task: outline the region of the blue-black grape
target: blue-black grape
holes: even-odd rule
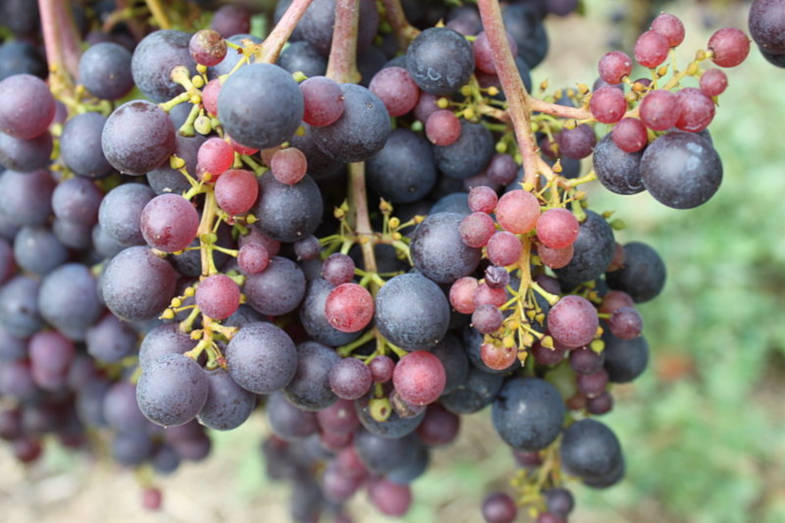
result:
[[[428,216],[417,228],[410,246],[414,266],[428,278],[439,283],[451,283],[459,278],[471,274],[477,267],[480,261],[482,253],[480,249],[469,247],[462,240],[459,231],[459,225],[465,216],[455,213],[435,213]]]
[[[175,129],[167,114],[155,104],[141,100],[135,100],[126,103],[114,110],[105,123],[101,137],[101,146],[106,160],[121,173],[133,175],[143,175],[165,163],[175,150]]]
[[[268,175],[262,177],[259,183],[259,199],[252,212],[258,218],[258,226],[265,234],[278,241],[293,242],[314,233],[321,222],[323,210],[323,202],[321,193],[318,187],[311,177],[307,175],[295,185],[289,185],[276,181],[273,176]]]
[[[772,55],[781,58],[785,51],[785,38],[782,33],[785,28],[785,16],[783,16],[783,4],[778,0],[755,0],[750,9],[748,19],[749,28],[751,37],[758,45],[761,51],[768,60]]]
[[[182,86],[172,81],[170,75],[172,70],[177,66],[184,66],[188,68],[190,77],[196,74],[195,63],[190,54],[188,48],[191,35],[184,32],[172,30],[160,30],[149,34],[139,42],[134,51],[131,62],[131,69],[134,82],[142,93],[155,102],[163,102],[174,97],[185,90]]]
[[[644,186],[655,199],[666,206],[678,209],[689,209],[701,205],[710,199],[720,186],[723,174],[722,162],[718,154],[711,144],[696,133],[673,131],[659,137],[646,148],[641,159],[640,168],[641,178]]]
[[[83,340],[87,328],[99,318],[102,308],[98,296],[96,279],[87,266],[77,263],[67,263],[52,271],[43,279],[38,297],[38,307],[44,319],[72,339]],[[129,272],[122,276],[127,277]]]
[[[641,242],[630,242],[624,245],[625,258],[623,268],[606,273],[606,281],[611,289],[623,291],[630,295],[636,303],[647,302],[659,295],[664,286],[666,278],[666,267],[658,253],[650,246]]]
[[[365,430],[358,430],[354,436],[353,444],[358,457],[369,470],[375,473],[382,474],[393,471],[401,464],[405,462],[413,446],[417,441],[416,435],[412,434],[397,438],[386,438],[375,435]]]
[[[545,448],[559,435],[565,414],[565,406],[559,391],[549,382],[536,378],[512,378],[505,383],[493,404],[492,417],[494,427],[504,441],[516,449],[537,450]]]
[[[279,58],[278,64],[290,73],[301,72],[308,77],[324,75],[326,71],[327,61],[312,45],[305,41],[293,42],[284,49]]]
[[[0,131],[13,136],[24,139],[31,139],[45,132],[54,118],[56,107],[54,98],[47,85],[40,78],[27,74],[20,74],[8,77],[0,82]]]
[[[14,255],[17,265],[24,270],[40,275],[46,274],[65,262],[68,258],[68,251],[49,228],[41,226],[27,226],[20,229],[14,241]]]
[[[234,336],[227,346],[225,353],[228,371],[235,382],[246,390],[259,394],[268,394],[284,388],[291,380],[297,370],[297,351],[290,337],[281,329],[270,323],[259,322],[245,325]]]
[[[304,438],[313,434],[317,431],[317,423],[315,414],[298,408],[290,403],[282,392],[276,392],[271,395],[268,400],[266,406],[266,413],[271,428],[276,435],[286,440]]]
[[[465,381],[452,392],[441,397],[439,401],[447,410],[456,414],[470,414],[481,410],[491,404],[503,385],[504,377],[500,375],[487,373],[471,365]]]
[[[477,174],[484,170],[490,162],[494,153],[494,140],[490,131],[484,125],[461,120],[461,136],[451,145],[434,147],[434,154],[439,170],[446,176],[457,179],[465,179]]]
[[[468,194],[463,192],[449,194],[439,199],[431,208],[428,214],[445,213],[457,213],[465,216],[471,214],[471,210],[468,205]]]
[[[393,470],[384,475],[386,479],[396,484],[407,485],[425,473],[430,463],[430,453],[427,447],[421,444],[418,440],[417,443],[408,455],[406,460]]]
[[[104,397],[103,404],[103,416],[108,426],[119,432],[139,432],[146,431],[150,424],[140,410],[136,398],[136,385],[126,381],[118,381],[109,388]]]
[[[446,378],[445,388],[442,394],[448,394],[454,391],[467,379],[470,367],[469,361],[464,350],[461,340],[453,332],[448,332],[442,340],[436,346],[431,349],[431,353],[437,357],[441,362],[445,370]]]
[[[420,200],[427,195],[436,183],[437,174],[432,147],[422,136],[407,129],[398,128],[391,133],[382,150],[366,161],[368,185],[381,196],[393,203],[408,203]]]
[[[117,186],[108,192],[103,199],[99,208],[98,219],[104,233],[125,245],[144,244],[145,242],[140,229],[140,219],[143,208],[156,194],[146,185],[135,183],[130,183]]]
[[[39,282],[27,276],[17,276],[0,287],[0,323],[6,332],[18,338],[28,338],[42,327],[43,323],[38,306],[38,297],[40,286]]]
[[[375,436],[389,440],[402,438],[414,432],[423,420],[425,415],[425,408],[413,416],[405,417],[401,417],[394,408],[385,421],[378,421],[374,419],[371,413],[369,404],[370,394],[354,401],[355,412],[360,422],[366,431]]]
[[[107,314],[98,322],[87,330],[85,339],[88,353],[97,360],[108,363],[115,363],[136,352],[138,336],[135,330],[128,324],[120,320],[111,314]]]
[[[65,246],[72,249],[85,250],[91,246],[92,242],[91,234],[92,226],[73,221],[56,218],[52,224],[52,230],[59,241]]]
[[[50,162],[50,158],[53,148],[53,141],[52,136],[47,130],[45,132],[31,139],[27,139],[17,138],[4,133],[0,133],[0,164],[8,169],[24,172],[28,172],[47,167]]]
[[[286,258],[276,256],[271,259],[269,265],[263,272],[247,276],[243,288],[249,305],[262,314],[276,316],[284,314],[295,310],[302,300],[305,294],[306,284],[304,275],[297,264]]]
[[[45,78],[47,74],[47,69],[46,64],[41,52],[33,45],[27,42],[19,41],[5,41],[0,47],[0,80],[19,74],[28,74],[41,78]]]
[[[471,44],[460,34],[446,27],[427,29],[418,35],[408,48],[407,52],[406,67],[414,80],[423,91],[437,95],[447,95],[457,91],[461,87],[466,84],[474,70],[474,55]]]
[[[86,425],[92,425],[100,427],[106,426],[107,424],[104,414],[103,405],[104,400],[109,390],[110,386],[108,381],[95,379],[82,384],[76,394],[75,405],[79,419]]]
[[[103,195],[93,182],[84,178],[75,177],[59,183],[52,196],[52,205],[54,214],[58,218],[76,222],[91,226],[96,223],[99,208]]]
[[[626,195],[639,193],[644,190],[640,173],[640,164],[642,152],[629,153],[618,148],[611,138],[611,133],[607,133],[594,149],[594,154],[592,159],[594,168],[598,178],[604,187],[614,193]]]
[[[145,432],[133,431],[135,432],[119,432],[115,434],[112,441],[111,452],[112,458],[119,463],[130,467],[141,465],[150,455],[153,450],[153,445],[149,435]]]
[[[91,112],[76,115],[66,122],[60,140],[60,154],[63,161],[75,174],[90,178],[100,178],[112,172],[112,167],[104,156],[101,146],[101,137],[107,118],[99,113]]]
[[[329,384],[328,375],[331,368],[341,358],[334,350],[317,342],[308,341],[297,345],[297,369],[295,375],[284,390],[288,400],[300,409],[312,411],[320,410],[329,406],[338,399],[331,389]]]
[[[544,58],[548,52],[549,44],[548,36],[542,23],[541,17],[530,4],[515,4],[506,6],[502,13],[506,30],[516,42],[519,56],[523,58],[530,68],[536,67]]]
[[[173,446],[166,443],[158,445],[150,458],[150,462],[156,473],[164,475],[173,473],[179,466],[181,462],[181,458]]]
[[[166,260],[158,257],[148,247],[136,246],[123,250],[108,263],[102,278],[102,296],[108,308],[118,317],[129,320],[139,320],[150,319],[161,313],[175,294],[177,273]]]
[[[110,235],[106,233],[100,224],[96,224],[92,229],[91,237],[93,246],[99,258],[110,258],[112,257],[127,247],[128,246],[120,242]]]
[[[205,404],[209,388],[207,378],[203,370],[195,360],[179,354],[165,354],[157,358],[144,368],[137,383],[136,395],[140,410],[152,422],[165,427],[185,424],[196,416]]]
[[[303,116],[304,106],[302,94],[297,83],[287,71],[275,65],[267,64],[251,64],[242,67],[228,78],[222,87],[218,99],[218,113],[224,128],[234,140],[246,146],[263,149],[273,147],[290,138],[300,124]]]
[[[191,188],[190,184],[185,176],[178,170],[173,169],[166,163],[148,172],[146,176],[148,182],[150,186],[156,194],[171,193],[182,193]],[[175,140],[175,149],[174,154],[185,161],[185,168],[189,174],[194,175],[197,173],[196,166],[198,149],[206,139],[204,136],[197,134],[192,137],[183,136],[179,133],[176,133]]]
[[[585,480],[607,477],[619,468],[622,462],[622,453],[620,444],[615,434],[603,423],[590,419],[584,419],[575,422],[564,431],[560,452],[563,465],[567,471],[580,477]]]
[[[426,349],[436,345],[445,335],[449,326],[450,316],[450,307],[444,294],[434,282],[419,274],[409,273],[391,278],[381,289],[376,297],[375,323],[382,335],[396,345],[408,351]]]
[[[131,53],[119,44],[108,42],[102,42],[91,46],[80,57],[78,68],[78,80],[93,95],[98,98],[110,100],[117,100],[128,94],[134,85],[134,79],[131,68],[132,58]]]
[[[342,84],[341,88],[344,98],[344,112],[338,120],[327,126],[311,128],[311,135],[314,142],[320,150],[332,158],[341,162],[357,162],[366,160],[381,150],[384,146],[391,132],[389,115],[382,101],[367,88],[354,84]]]
[[[56,184],[48,171],[40,170],[29,173],[7,170],[0,175],[0,193],[3,197],[0,201],[0,212],[13,224],[18,226],[27,225],[39,225],[45,223],[52,212],[51,199]]]
[[[307,290],[302,305],[299,309],[299,317],[302,324],[309,336],[320,343],[330,346],[335,347],[349,343],[361,335],[361,331],[350,333],[339,331],[330,325],[325,314],[325,304],[327,297],[334,287],[321,277],[317,277],[308,283]]]
[[[231,430],[243,424],[251,414],[256,404],[256,396],[236,384],[227,371],[219,368],[205,372],[209,388],[206,402],[198,414],[198,421],[207,427],[217,430]]]
[[[301,135],[295,134],[291,140],[291,145],[297,148],[306,156],[308,175],[319,181],[337,174],[341,171],[344,165],[341,161],[335,160],[320,150],[314,142],[311,128],[307,123],[302,123],[302,127],[305,132]]]
[[[0,362],[9,362],[21,360],[27,356],[27,345],[25,340],[13,335],[0,324]]]
[[[557,487],[553,487],[544,491],[546,505],[548,512],[562,518],[566,519],[569,514],[574,509],[574,498],[571,492],[565,488]]]
[[[586,220],[580,224],[578,236],[573,245],[574,252],[572,260],[563,268],[554,270],[563,289],[570,290],[583,282],[595,279],[603,273],[611,262],[615,248],[615,243],[613,230],[603,217],[592,211],[586,210]]]
[[[292,38],[294,40],[305,40],[315,47],[323,56],[327,56],[331,46],[335,16],[335,0],[314,0],[308,8],[297,26]],[[379,15],[376,9],[376,4],[371,0],[359,0],[359,17],[357,50],[366,49],[371,43],[377,31],[379,23]]]
[[[636,379],[647,367],[649,355],[649,350],[647,340],[642,336],[629,340],[624,340],[616,337],[609,331],[605,331],[602,338],[605,344],[603,352],[605,360],[604,367],[611,382],[618,383],[625,383]]]
[[[193,348],[196,343],[187,333],[183,332],[179,329],[177,324],[164,324],[151,329],[143,338],[139,348],[139,364],[143,369],[161,356],[168,353],[182,354]]]

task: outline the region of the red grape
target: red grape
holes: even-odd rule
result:
[[[472,318],[471,322],[473,327],[479,332],[483,334],[489,334],[495,332],[501,325],[503,321],[503,317],[501,312],[497,307],[487,304],[476,308],[472,314]]]
[[[504,194],[499,200],[496,207],[496,217],[499,224],[507,231],[517,234],[522,234],[533,230],[540,212],[539,202],[533,194],[523,190],[514,190]]]
[[[612,51],[605,54],[600,60],[598,66],[600,78],[609,84],[617,84],[621,83],[623,78],[631,73],[632,67],[632,62],[629,56],[625,53],[621,51]]]
[[[707,46],[713,53],[712,59],[714,63],[722,67],[733,67],[738,65],[744,61],[749,53],[750,45],[750,40],[744,32],[735,28],[723,28],[716,31],[710,38]]]
[[[274,153],[271,160],[270,165],[272,173],[276,180],[287,185],[295,185],[306,175],[307,167],[307,160],[304,154],[299,149],[292,147],[279,150]]]
[[[667,13],[662,13],[655,18],[650,25],[650,29],[655,32],[660,34],[666,38],[670,47],[676,47],[684,40],[685,34],[685,29],[683,24],[679,18],[674,15]]]
[[[675,93],[665,90],[655,90],[648,93],[643,99],[639,107],[639,113],[641,121],[650,129],[657,131],[663,131],[672,128],[678,120],[679,116],[679,104],[678,97]]]
[[[331,284],[337,286],[351,281],[354,278],[355,264],[350,256],[340,253],[334,253],[325,260],[322,265],[321,276]]]
[[[444,367],[441,362],[436,356],[429,352],[420,350],[410,353],[402,357],[396,365],[393,374],[393,385],[400,396],[403,400],[416,406],[429,404],[437,400],[442,393],[446,383],[446,375]]]
[[[685,88],[677,92],[679,108],[679,118],[676,123],[676,127],[682,130],[693,132],[699,132],[705,129],[709,125],[713,118],[715,113],[715,106],[713,101],[699,89],[695,88]]]
[[[632,153],[637,152],[644,148],[648,142],[648,136],[646,126],[638,118],[624,118],[615,125],[612,131],[611,137],[615,145],[625,152]]]
[[[406,69],[399,67],[386,67],[377,72],[372,78],[368,88],[381,99],[391,116],[395,117],[405,115],[415,107],[419,98],[420,90]]]
[[[383,383],[388,381],[392,378],[395,362],[390,357],[383,355],[379,355],[372,359],[368,365],[373,377],[374,383]]]
[[[579,230],[579,223],[573,214],[569,211],[562,208],[552,208],[541,214],[536,223],[536,232],[538,240],[544,245],[551,249],[563,249],[572,245],[577,238]]]
[[[724,92],[728,84],[727,75],[722,70],[713,68],[706,71],[702,74],[699,82],[700,88],[707,96],[717,96]]]
[[[476,37],[473,43],[473,48],[475,63],[475,67],[480,71],[487,74],[496,74],[496,69],[489,41],[486,33],[482,30]],[[513,56],[517,56],[517,44],[515,40],[510,34],[505,31],[506,36]]]
[[[489,304],[500,307],[507,301],[508,297],[505,289],[501,288],[493,288],[484,283],[478,286],[474,293],[473,300],[475,307],[477,307],[485,304]]]
[[[191,38],[189,42],[189,52],[196,63],[210,67],[215,66],[223,60],[227,52],[227,47],[226,42],[218,32],[210,29],[204,29],[196,32]]]
[[[143,209],[140,218],[140,229],[145,240],[150,246],[165,252],[175,252],[184,250],[195,239],[200,221],[199,215],[191,202],[179,195],[170,193],[157,196],[148,202]]]
[[[208,82],[202,91],[202,102],[205,109],[210,115],[215,116],[217,115],[217,102],[221,87],[221,82],[217,79],[213,79]]]
[[[201,281],[198,286],[196,291],[195,298],[196,303],[202,312],[211,318],[219,320],[227,318],[233,314],[239,306],[240,300],[240,290],[238,286],[232,279],[225,275],[221,274],[216,274],[208,277]]]
[[[623,92],[615,87],[611,86],[604,86],[595,91],[592,95],[590,102],[590,110],[593,116],[601,123],[614,123],[622,119],[627,109],[627,102]]]
[[[496,231],[493,219],[487,214],[480,212],[475,212],[465,217],[460,223],[459,232],[463,243],[470,247],[479,248],[485,246]]]
[[[238,266],[245,274],[257,274],[263,272],[269,264],[270,259],[270,255],[266,248],[261,243],[248,243],[239,249],[237,259]]]
[[[554,340],[568,348],[576,348],[589,344],[594,338],[599,325],[597,312],[592,303],[580,296],[574,295],[569,295],[561,298],[551,309],[547,317],[547,322],[549,331]]]
[[[609,328],[612,334],[617,337],[623,339],[628,340],[636,338],[640,335],[643,327],[642,318],[636,309],[631,306],[623,306],[616,309],[611,313],[611,317],[608,321]]]
[[[234,150],[232,146],[221,138],[213,137],[205,141],[200,147],[197,154],[197,171],[201,177],[204,173],[209,173],[215,179],[227,170],[231,168],[234,161]]]
[[[374,302],[373,298],[368,290],[356,283],[343,283],[331,291],[327,297],[325,304],[325,314],[330,325],[341,332],[356,332],[367,326],[373,318],[374,310]]]
[[[440,109],[431,113],[428,117],[425,124],[425,132],[427,137],[434,145],[441,146],[447,146],[456,142],[460,136],[462,128],[459,120],[450,110]]]
[[[238,169],[230,169],[222,174],[215,183],[215,196],[218,204],[228,215],[242,215],[249,211],[256,201],[259,193],[259,186],[256,177],[251,171]]]
[[[544,245],[541,244],[537,246],[537,253],[543,264],[553,269],[561,268],[567,265],[572,260],[574,253],[574,247],[571,245],[563,249],[551,249]]]
[[[460,313],[465,314],[470,314],[475,310],[474,299],[474,294],[478,287],[478,282],[476,278],[468,276],[457,279],[452,285],[449,292],[449,301],[453,308]]]
[[[494,264],[503,267],[517,262],[522,252],[522,246],[518,237],[510,232],[504,231],[496,231],[487,242],[487,254],[490,261]]]
[[[478,186],[473,188],[469,191],[468,200],[469,208],[474,212],[479,212],[488,214],[492,213],[498,200],[498,197],[496,193],[492,188],[485,186]]]
[[[344,109],[344,100],[342,90],[336,82],[324,76],[313,76],[300,84],[300,89],[302,93],[304,102],[304,110],[303,121],[314,127],[321,127],[329,125],[335,122],[342,116]]]
[[[669,46],[668,38],[657,32],[650,30],[641,34],[636,42],[634,49],[635,60],[645,67],[654,68],[663,63],[668,56]]]

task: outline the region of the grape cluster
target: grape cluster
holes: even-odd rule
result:
[[[117,464],[167,473],[210,454],[209,430],[237,429],[262,405],[273,434],[262,443],[269,477],[294,483],[293,519],[313,522],[324,511],[348,522],[345,504],[362,488],[380,513],[401,517],[412,505],[412,482],[427,470],[432,450],[455,441],[462,416],[490,407],[494,429],[518,463],[512,494],[494,492],[484,502],[481,515],[490,523],[510,522],[524,504],[541,523],[565,521],[575,505],[565,475],[596,488],[611,487],[624,477],[622,446],[611,429],[593,418],[613,409],[612,384],[632,381],[646,369],[649,351],[636,305],[654,299],[665,286],[666,267],[654,248],[641,242],[616,243],[620,221],[589,209],[582,185],[595,180],[619,195],[647,191],[666,206],[685,209],[705,203],[721,185],[722,165],[707,130],[728,79],[721,69],[702,67],[709,59],[722,68],[740,64],[750,43],[738,29],[720,29],[684,69],[669,58],[685,36],[683,24],[669,13],[658,16],[635,44],[634,59],[652,75],[632,81],[633,59],[618,50],[601,57],[597,84],[532,95],[530,72],[547,55],[546,14],[567,15],[577,1],[512,2],[501,10],[495,0],[449,9],[443,3],[385,0],[381,12],[372,0],[280,0],[272,15],[277,24],[265,42],[249,34],[251,13],[230,5],[216,11],[209,29],[187,26],[195,20],[149,1],[159,29],[148,31],[124,9],[104,13],[110,32],[50,33],[54,12],[40,13],[51,77],[44,83],[37,47],[7,42],[0,51],[0,264],[0,434],[24,463],[39,457],[43,435],[53,433],[68,447],[91,448],[86,430],[100,428]],[[146,479],[143,504],[158,509],[162,494]],[[71,56],[76,36],[91,44],[83,53]],[[593,171],[582,173],[580,160],[593,154]],[[597,123],[613,126],[598,142]],[[699,87],[681,86],[692,77]]]

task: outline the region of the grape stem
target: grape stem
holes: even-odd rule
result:
[[[529,100],[529,96],[518,72],[506,35],[498,0],[478,0],[477,3],[483,26],[489,41],[494,65],[508,104],[508,113],[511,119],[522,158],[523,167],[525,175],[525,181],[536,189],[538,178],[537,154],[531,128]]]
[[[360,244],[364,263],[364,270],[369,273],[377,273],[377,266],[374,251],[374,243],[369,236],[374,233],[371,227],[367,202],[367,194],[365,180],[365,171],[363,162],[355,162],[349,164],[349,177],[351,205],[355,213],[355,228],[357,235],[357,240]],[[372,281],[371,286],[373,290],[373,295],[378,287],[377,283]]]
[[[50,75],[50,85],[54,93],[59,93],[62,89],[67,88],[70,83],[64,69],[63,50],[59,32],[58,15],[57,5],[61,0],[38,0],[40,19],[45,48],[48,67]]]
[[[339,83],[359,83],[361,76],[356,66],[357,40],[359,17],[359,0],[336,0],[334,29],[326,76]]]
[[[63,57],[66,69],[73,78],[78,77],[78,64],[81,53],[80,38],[77,32],[72,10],[68,0],[55,0],[56,15],[62,28],[61,39]]]
[[[162,29],[171,29],[171,24],[164,8],[159,0],[145,0],[146,3],[157,25]]]
[[[260,61],[266,63],[272,63],[276,62],[283,46],[289,38],[307,9],[313,0],[294,0],[286,10],[282,17],[267,37],[263,43],[261,52]]]
[[[389,22],[395,32],[400,50],[405,51],[410,43],[421,32],[411,25],[406,18],[400,0],[381,0],[385,8],[387,21]]]
[[[589,120],[594,118],[588,109],[564,106],[544,101],[530,96],[528,99],[530,110],[545,113],[554,116],[578,120]]]

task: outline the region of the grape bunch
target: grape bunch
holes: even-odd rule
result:
[[[632,55],[617,50],[600,57],[596,84],[557,89],[532,85],[530,73],[547,55],[546,14],[566,15],[577,7],[570,1],[514,2],[502,7],[494,0],[449,9],[442,1],[280,0],[271,16],[275,26],[264,41],[249,33],[251,13],[235,6],[221,7],[208,23],[194,4],[149,2],[142,14],[98,2],[67,11],[51,2],[40,1],[40,25],[50,76],[44,82],[42,55],[34,44],[5,42],[0,53],[0,310],[0,434],[24,463],[40,456],[44,434],[55,434],[65,446],[94,451],[96,431],[121,466],[165,474],[210,455],[210,431],[234,430],[262,410],[273,432],[262,444],[269,477],[293,483],[292,519],[350,521],[346,503],[361,489],[384,515],[404,516],[413,501],[412,482],[427,471],[432,450],[455,441],[463,416],[490,407],[493,427],[517,465],[510,492],[492,492],[481,507],[488,523],[511,522],[523,506],[540,523],[566,521],[575,504],[567,479],[604,489],[623,479],[626,461],[613,429],[593,418],[613,409],[612,384],[634,381],[647,367],[649,351],[637,305],[657,297],[666,282],[666,266],[654,248],[641,242],[617,243],[614,233],[624,222],[590,208],[582,186],[595,180],[621,196],[646,191],[666,206],[685,210],[708,202],[722,181],[722,164],[707,129],[729,80],[722,69],[739,65],[749,53],[749,39],[737,28],[720,28],[684,68],[676,63],[685,30],[679,18],[663,13],[640,35]],[[141,474],[144,506],[158,509],[164,501],[150,474]],[[84,21],[54,30],[61,16]],[[36,16],[15,34],[36,33]],[[593,169],[582,173],[581,160],[591,156]],[[633,81],[634,63],[647,72]]]

